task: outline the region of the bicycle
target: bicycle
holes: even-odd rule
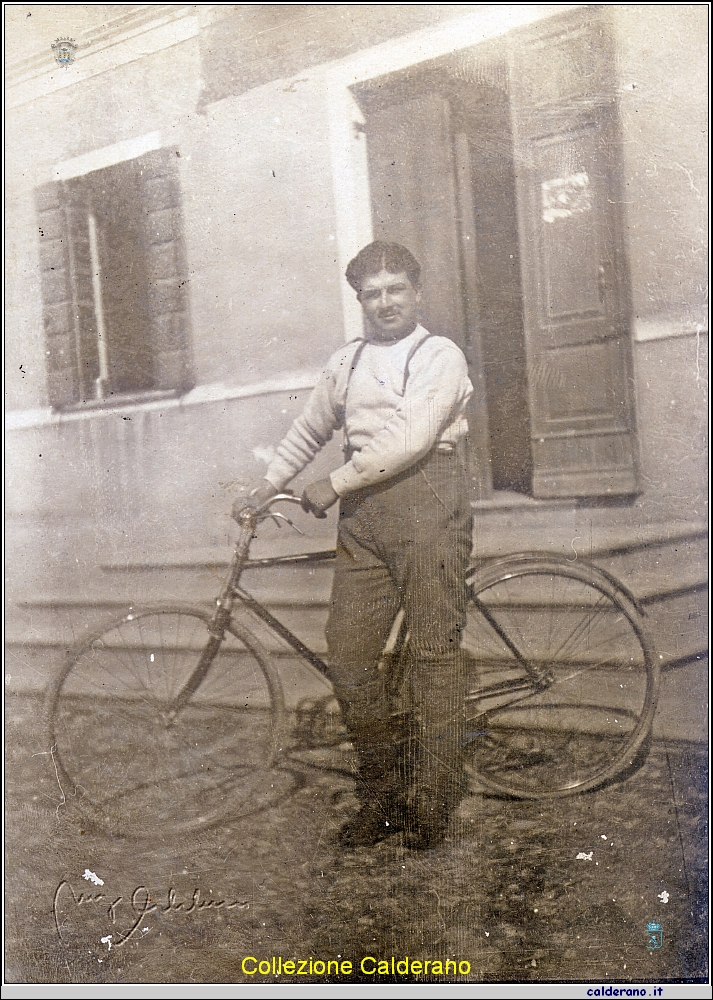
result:
[[[46,694],[47,730],[59,781],[90,821],[113,830],[142,830],[147,819],[185,831],[208,827],[236,815],[242,802],[252,809],[267,805],[285,790],[285,764],[306,741],[305,726],[313,735],[324,721],[322,711],[329,697],[302,713],[296,727],[287,711],[279,676],[262,642],[233,613],[236,605],[262,621],[323,676],[327,665],[239,584],[245,569],[334,559],[335,551],[250,560],[249,550],[257,525],[268,518],[293,523],[272,507],[278,502],[301,503],[294,495],[283,492],[257,512],[246,508],[239,517],[240,528],[229,571],[212,613],[184,605],[136,608],[91,635],[69,653]],[[460,637],[469,665],[465,750],[470,777],[483,791],[519,798],[554,797],[588,791],[614,778],[634,761],[649,732],[657,701],[659,672],[637,600],[615,577],[590,564],[541,553],[522,553],[488,561],[468,571],[469,612]],[[401,613],[394,625],[381,665],[397,723],[403,723],[409,639]]]

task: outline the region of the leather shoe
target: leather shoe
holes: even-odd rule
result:
[[[381,811],[368,806],[363,806],[360,810],[342,826],[338,836],[338,844],[344,849],[350,850],[360,847],[370,847],[385,839],[390,835],[397,832],[400,828],[390,822]]]

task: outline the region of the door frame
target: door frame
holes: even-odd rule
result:
[[[498,5],[371,47],[345,59],[321,66],[329,120],[329,138],[336,225],[337,260],[341,273],[359,250],[373,239],[370,190],[363,114],[350,88],[357,84],[369,81],[505,35],[514,30],[557,15],[591,6],[587,4],[520,4],[516,5]],[[361,307],[344,282],[340,282],[345,341],[364,335]]]

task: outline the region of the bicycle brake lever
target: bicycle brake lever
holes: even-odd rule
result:
[[[281,517],[280,518],[285,521],[298,533],[304,537],[304,532],[295,525],[293,521],[283,514],[279,513],[275,516]]]
[[[277,526],[281,528],[279,521],[282,520],[289,524],[295,530],[300,534],[303,535],[305,534],[287,517],[283,514],[279,512],[271,512],[267,517],[274,519],[277,525]]]

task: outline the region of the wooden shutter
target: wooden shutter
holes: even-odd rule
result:
[[[449,337],[465,351],[475,390],[469,413],[471,474],[476,492],[487,496],[491,487],[486,394],[478,333],[468,322],[475,311],[466,286],[471,260],[463,255],[464,233],[469,237],[473,228],[473,208],[470,197],[468,163],[454,138],[449,98],[427,87],[419,96],[403,99],[404,87],[386,88],[377,85],[376,92],[359,93],[365,113],[374,238],[403,244],[411,250],[422,265],[422,322],[430,332]]]
[[[511,72],[519,226],[534,473],[533,488],[536,497],[557,497],[631,494],[637,489],[631,351],[628,323],[628,279],[620,220],[620,164],[617,110],[614,92],[615,70],[612,48],[601,16],[587,10],[574,16],[552,19],[513,40]]]
[[[90,214],[95,220],[109,370],[104,392],[110,396],[154,390],[186,390],[192,386],[189,343],[189,316],[186,266],[180,210],[180,192],[174,151],[161,150],[65,181],[50,184],[36,190],[49,403],[57,407],[96,400],[100,370],[89,229]]]
[[[62,183],[71,261],[73,306],[75,323],[76,361],[79,389],[79,394],[75,401],[86,402],[96,399],[96,386],[100,373],[97,320],[95,309],[93,281],[93,269],[90,246],[88,218],[92,206],[88,185],[84,177],[78,177]]]
[[[89,205],[87,187],[82,177],[70,181],[50,183],[36,190],[35,197],[38,219],[41,283],[45,334],[48,394],[50,405],[57,407],[94,400],[96,392],[96,380],[99,374],[96,320],[94,306],[87,220]]]
[[[63,184],[57,182],[48,184],[36,190],[35,197],[38,225],[40,268],[48,394],[50,405],[59,406],[77,401],[80,394],[78,358],[79,351],[80,329],[74,301],[68,214]]]
[[[148,306],[151,335],[155,388],[188,390],[194,384],[190,359],[190,338],[188,276],[183,239],[180,186],[174,150],[163,149],[151,152],[133,162],[141,201],[144,207],[142,240],[145,250],[146,277],[148,284]]]

